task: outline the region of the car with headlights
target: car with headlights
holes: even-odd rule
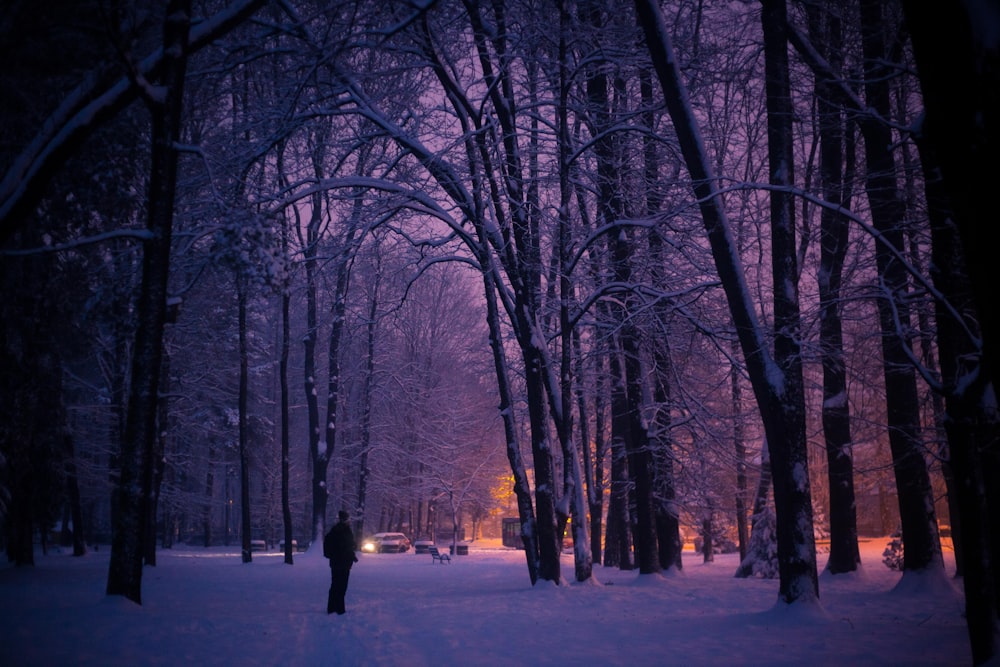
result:
[[[373,535],[362,542],[362,551],[369,553],[403,553],[409,550],[410,546],[410,541],[403,533],[393,532],[381,532]]]

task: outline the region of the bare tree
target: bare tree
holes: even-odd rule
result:
[[[818,595],[809,485],[805,467],[804,410],[797,344],[797,303],[790,301],[781,306],[786,312],[778,313],[779,303],[775,303],[776,319],[789,328],[776,331],[780,344],[772,357],[759,326],[746,286],[727,220],[687,97],[660,10],[655,3],[637,0],[636,9],[692,182],[719,275],[726,294],[767,436],[776,488],[776,508],[780,530],[778,539],[780,582],[779,598],[787,603],[815,599]],[[776,283],[784,286],[774,292],[794,295],[794,251],[789,257],[787,249],[795,244],[789,219],[773,218],[788,243],[778,243],[773,256]],[[766,8],[764,20],[768,49],[775,51],[785,48],[780,23],[784,17],[783,3],[771,3]],[[770,66],[777,67],[768,78],[770,86],[780,86],[787,77],[787,65],[783,70],[776,55]],[[779,197],[771,203],[776,217],[788,203]],[[781,98],[781,90],[774,90],[768,98]],[[771,150],[787,150],[774,143]],[[788,159],[783,153],[777,153],[774,158]]]
[[[822,417],[827,456],[830,502],[830,555],[825,568],[833,574],[856,571],[860,560],[858,545],[852,446],[840,299],[843,279],[843,267],[848,247],[849,221],[836,212],[835,208],[850,206],[844,183],[850,183],[852,149],[845,157],[845,143],[851,140],[846,130],[843,110],[834,102],[836,95],[830,92],[831,82],[820,75],[816,82],[817,118],[820,146],[820,173],[824,198],[831,206],[821,208],[819,292],[820,320],[820,352],[823,369],[823,394]],[[811,5],[808,9],[809,29],[815,43],[819,45],[834,75],[838,74],[843,56],[839,51],[842,40],[842,23],[836,11],[823,11]]]
[[[180,135],[183,86],[187,62],[187,48],[190,25],[190,0],[172,0],[168,5],[164,28],[165,63],[161,77],[153,83],[144,81],[145,99],[153,119],[152,137],[153,153],[150,182],[147,229],[151,237],[144,247],[142,282],[130,395],[120,458],[120,470],[118,515],[114,532],[107,587],[108,595],[122,595],[140,604],[144,541],[148,529],[146,508],[152,485],[152,450],[156,437],[156,409],[166,305],[177,168],[177,145]]]

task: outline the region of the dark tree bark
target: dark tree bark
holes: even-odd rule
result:
[[[744,561],[747,556],[750,536],[748,522],[747,493],[748,489],[747,468],[747,456],[742,415],[742,386],[739,370],[734,367],[730,373],[730,377],[733,417],[733,437],[736,473],[736,490],[735,501],[736,517],[739,545],[740,563]],[[734,359],[739,350],[733,349]]]
[[[611,436],[610,496],[608,506],[604,562],[605,566],[617,567],[622,570],[632,570],[634,566],[632,556],[632,528],[629,509],[630,489],[627,442],[630,438],[630,422],[628,418],[628,404],[625,386],[624,367],[613,337],[609,349]]]
[[[281,290],[281,338],[279,358],[280,429],[281,467],[281,500],[284,543],[284,562],[290,565],[294,563],[293,550],[293,528],[290,501],[290,399],[289,376],[289,358],[291,342],[290,307],[290,298],[289,285],[284,284]],[[288,257],[288,220],[282,218],[281,241],[284,254]],[[277,170],[279,174],[283,174],[281,151],[279,151],[279,164]]]
[[[170,380],[170,352],[166,337],[163,342],[163,356],[161,362],[161,374],[159,394],[157,402],[157,421],[156,438],[153,449],[152,467],[153,465],[152,485],[148,503],[146,520],[150,527],[143,546],[145,565],[156,566],[157,536],[157,521],[161,488],[166,469],[166,446],[169,430],[169,403],[168,399]],[[170,313],[172,309],[168,308],[167,319],[171,317]],[[168,527],[164,520],[164,532]]]
[[[247,334],[247,289],[246,278],[237,274],[238,308],[239,385],[238,396],[238,450],[240,473],[241,550],[242,563],[252,563],[252,531],[250,505],[250,472],[248,415],[249,381],[248,377],[249,361]]]
[[[378,305],[381,280],[381,267],[376,258],[375,275],[370,285],[370,298],[366,326],[367,332],[365,366],[362,393],[363,404],[360,427],[361,451],[358,469],[358,491],[357,504],[358,516],[354,525],[357,535],[364,535],[364,520],[369,472],[368,465],[368,458],[371,445],[371,417],[375,376],[375,361]]]
[[[783,198],[772,198],[772,250],[775,285],[775,319],[776,337],[774,358],[770,355],[745,286],[745,281],[724,210],[715,191],[714,178],[703,151],[700,137],[658,5],[648,0],[636,0],[637,12],[690,175],[717,269],[728,301],[770,448],[778,529],[779,599],[787,603],[818,598],[818,588],[810,495],[806,462],[801,362],[798,356],[798,315],[795,264],[794,232],[788,202]],[[769,137],[780,129],[774,122],[791,122],[791,116],[780,109],[787,102],[781,89],[787,90],[787,62],[781,67],[781,55],[785,51],[783,3],[765,3],[763,20],[768,73]],[[772,179],[790,173],[791,165],[781,136],[769,142],[769,152],[783,163],[772,167]]]
[[[514,416],[514,401],[510,384],[509,369],[504,348],[504,335],[501,323],[493,274],[492,255],[486,247],[480,247],[477,259],[483,275],[490,345],[494,362],[494,368],[498,383],[498,393],[500,397],[499,410],[504,424],[506,452],[514,480],[513,489],[518,509],[521,541],[524,548],[530,583],[534,586],[540,577],[538,538],[536,531],[536,521],[526,469],[520,450],[517,425]],[[481,228],[478,232],[482,238],[485,233]],[[483,225],[480,220],[476,226]]]
[[[892,136],[889,126],[883,123],[871,123],[865,131],[866,185],[874,227],[879,235],[876,251],[876,261],[883,294],[877,303],[881,328],[888,434],[896,482],[904,547],[904,570],[944,569],[930,479],[920,440],[919,401],[915,373],[908,351],[910,346],[907,271],[903,261],[905,215],[898,194],[895,162],[891,152]],[[861,0],[862,41],[865,60],[865,89],[867,105],[884,118],[891,118],[891,104],[886,69],[887,53],[882,32],[884,28],[883,4],[877,0]]]
[[[604,462],[606,451],[604,436],[604,412],[602,392],[603,382],[601,371],[597,368],[597,385],[594,390],[593,412],[595,424],[593,438],[594,446],[591,454],[590,414],[582,382],[576,384],[577,410],[580,425],[578,430],[580,446],[582,452],[590,526],[590,547],[592,556],[596,564],[602,564],[604,472]],[[578,379],[584,377],[584,361],[580,343],[579,332],[575,330],[573,342]],[[601,355],[597,355],[597,363],[601,363],[600,359]]]
[[[557,412],[558,393],[547,396],[547,388],[548,363],[543,337],[537,328],[541,299],[541,276],[540,241],[537,215],[532,215],[525,201],[524,173],[518,141],[517,108],[514,85],[507,64],[509,57],[507,17],[502,3],[492,4],[494,25],[486,29],[479,5],[471,0],[465,0],[464,4],[472,24],[474,41],[496,119],[502,131],[502,190],[494,187],[492,195],[494,210],[508,212],[512,245],[497,249],[514,293],[512,321],[524,364],[532,457],[535,476],[535,507],[540,579],[557,583],[561,580],[560,567],[561,540],[557,530],[554,462],[547,424],[546,399],[550,400],[553,413]],[[491,164],[485,154],[498,148],[481,145],[482,164]],[[558,426],[563,416],[554,413],[554,421]]]
[[[624,442],[635,510],[634,541],[636,563],[641,574],[651,574],[661,571],[657,551],[653,501],[653,465],[648,433],[644,425],[642,390],[642,372],[638,339],[628,305],[635,300],[626,294],[620,299],[626,304],[618,314],[619,330],[617,337],[623,375],[619,378],[623,383],[624,402],[618,405],[626,411],[620,417],[627,425]],[[623,285],[629,284],[631,280],[629,261],[632,245],[626,240],[627,232],[616,225],[611,227],[609,238],[616,282]]]
[[[994,413],[983,408],[991,404],[992,384],[983,367],[977,311],[951,206],[932,147],[919,140],[931,226],[932,252],[931,276],[942,297],[935,301],[942,386],[938,389],[945,402],[944,426],[947,436],[950,458],[947,464],[952,474],[957,517],[961,523],[961,530],[953,530],[955,553],[965,592],[965,613],[975,664],[984,664],[997,655],[1000,639],[999,606],[996,565],[997,532],[991,519],[987,487],[990,450],[1000,439],[1000,426]]]
[[[72,538],[73,556],[80,556],[86,555],[87,549],[84,537],[84,522],[75,455],[75,449],[72,436],[66,433],[65,440],[67,463],[67,493],[73,527]]]
[[[302,243],[306,278],[306,333],[303,338],[304,356],[303,364],[305,397],[307,406],[309,449],[308,463],[311,474],[311,490],[312,506],[310,528],[310,545],[321,544],[325,534],[326,484],[326,456],[320,445],[321,428],[317,389],[316,346],[319,334],[317,294],[318,250],[324,206],[322,193],[317,191],[311,197],[310,218],[306,228],[306,236]],[[321,179],[324,173],[322,163],[324,150],[321,138],[317,140],[320,145],[313,147],[312,157],[316,178]]]
[[[612,368],[619,363],[619,373],[612,372],[612,382],[622,386],[613,388],[612,417],[613,429],[624,448],[635,511],[633,533],[636,563],[643,574],[659,572],[653,502],[653,466],[648,437],[643,418],[642,375],[638,337],[628,305],[635,305],[635,296],[625,292],[610,308],[612,318],[620,324],[614,336]],[[586,90],[594,140],[598,179],[597,210],[597,225],[607,229],[607,240],[615,283],[627,286],[631,279],[630,253],[631,245],[626,228],[616,223],[623,218],[624,204],[618,181],[621,170],[621,150],[608,130],[612,117],[608,78],[601,67],[595,67],[587,76]],[[602,26],[599,9],[593,6],[587,18],[596,29]]]
[[[945,8],[915,0],[901,0],[916,59],[926,113],[923,134],[933,147],[954,212],[954,220],[961,242],[984,337],[984,354],[993,384],[1000,376],[1000,310],[995,307],[995,246],[992,226],[982,224],[983,215],[994,207],[996,182],[1000,182],[1000,167],[994,158],[1000,147],[1000,54],[991,46],[995,20],[974,13],[975,3],[959,3]]]
[[[313,522],[314,531],[322,527],[320,539],[324,533],[326,522],[326,507],[329,495],[327,488],[327,471],[335,448],[339,421],[338,414],[341,398],[341,350],[344,339],[346,320],[347,293],[349,284],[351,260],[356,249],[355,241],[358,227],[360,206],[357,205],[343,240],[344,246],[338,259],[331,311],[331,328],[328,352],[328,387],[326,411],[325,450],[321,452],[314,463],[314,489]]]
[[[107,586],[107,595],[121,595],[141,605],[142,549],[147,529],[146,506],[152,483],[152,450],[156,435],[156,407],[167,294],[174,197],[176,190],[177,152],[174,146],[180,137],[183,85],[187,61],[187,46],[190,27],[191,0],[172,0],[168,3],[164,31],[164,65],[156,91],[163,99],[148,99],[152,117],[152,162],[149,192],[147,229],[152,237],[144,243],[142,284],[138,307],[138,327],[135,343],[125,431],[121,450],[118,494],[118,514],[114,528]]]
[[[786,29],[787,16],[785,0],[763,0],[762,5],[770,183],[779,187],[770,194],[771,222],[771,253],[774,294],[774,362],[782,370],[784,386],[779,399],[771,406],[778,411],[785,432],[783,441],[768,440],[771,456],[777,522],[778,558],[782,568],[799,581],[799,586],[811,586],[813,595],[818,595],[811,494],[808,472],[803,374],[800,343],[801,331],[797,281],[798,275],[793,196],[781,188],[794,187],[793,168],[794,163],[792,122],[795,114],[791,96]],[[808,594],[807,590],[792,591],[792,598]]]
[[[654,516],[659,565],[662,570],[682,570],[682,544],[676,494],[674,462],[675,456],[672,445],[671,388],[672,368],[669,332],[664,329],[669,317],[669,303],[661,298],[653,307],[654,321],[662,327],[653,338],[652,348],[653,371],[652,375],[653,411],[650,436],[653,465],[654,495]],[[655,139],[655,125],[652,74],[645,68],[640,71],[640,90],[643,109],[650,110],[644,113],[644,123],[651,133],[644,140],[644,176],[647,187],[645,202],[645,215],[651,217],[659,213],[662,205],[661,197],[655,185],[659,180],[660,162]],[[663,239],[658,230],[654,229],[649,232],[648,242],[651,265],[651,278],[654,285],[664,286],[666,282],[663,273],[666,262]]]
[[[914,0],[903,0],[902,4],[913,45],[925,106],[924,138],[933,152],[953,215],[953,222],[958,234],[982,337],[983,368],[995,392],[1000,374],[1000,309],[995,308],[995,226],[986,223],[995,205],[995,188],[1000,179],[1000,167],[994,158],[1000,149],[1000,54],[992,45],[996,21],[974,11],[988,8],[972,3],[960,3],[943,8]],[[968,475],[976,467],[979,481],[965,489],[982,497],[972,505],[980,508],[985,501],[988,516],[1000,517],[1000,449],[995,438],[990,445],[979,448],[979,466],[967,458],[972,452],[952,454],[952,466],[967,466],[967,473],[956,472],[959,485],[968,485],[977,478]],[[968,594],[968,586],[981,586],[974,576],[966,575],[967,603],[992,594],[994,611],[1000,604],[1000,532],[994,528],[980,539],[966,535],[965,521],[979,522],[975,507],[962,510],[965,563],[984,557],[983,569],[992,573],[994,589]],[[984,664],[997,656],[1000,639],[996,620],[985,605],[979,603],[968,615],[974,662]],[[989,553],[975,554],[976,543],[989,545]]]
[[[662,335],[663,345],[657,345],[654,354],[655,374],[653,392],[655,414],[652,419],[653,429],[650,440],[655,443],[653,448],[654,514],[658,559],[661,570],[682,570],[682,544],[675,483],[674,453],[670,433],[672,422],[670,412],[669,349]]]
[[[860,562],[857,533],[852,444],[840,302],[843,267],[848,245],[848,221],[833,208],[848,205],[844,195],[845,167],[844,144],[845,140],[844,113],[833,101],[832,81],[817,75],[816,93],[820,149],[820,172],[824,199],[831,205],[821,209],[819,292],[820,312],[820,352],[823,375],[822,421],[827,455],[830,507],[830,553],[826,568],[832,575],[856,571]],[[840,18],[835,11],[821,13],[816,6],[808,8],[810,35],[829,64],[834,75],[840,72],[842,34]]]
[[[570,211],[573,189],[570,179],[570,161],[571,151],[569,113],[570,74],[568,66],[567,34],[570,29],[570,18],[566,2],[560,2],[559,81],[558,135],[559,141],[559,187],[558,242],[557,246],[559,299],[560,361],[559,397],[562,410],[554,412],[563,457],[564,479],[564,506],[569,506],[574,547],[574,575],[577,582],[587,581],[592,576],[593,556],[588,536],[590,526],[587,521],[587,505],[580,456],[573,438],[572,406],[573,402],[573,344],[575,332],[569,315],[574,293],[571,277],[572,254],[572,225]],[[529,156],[532,166],[532,205],[537,209],[537,166],[539,151],[537,146],[533,146]],[[537,136],[537,119],[533,118],[532,140]],[[583,446],[589,449],[589,441],[583,441]],[[536,96],[532,89],[532,103]]]

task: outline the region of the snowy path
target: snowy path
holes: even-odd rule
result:
[[[649,577],[597,567],[596,584],[530,587],[521,551],[473,548],[469,556],[455,557],[451,565],[432,563],[429,555],[401,554],[363,555],[353,570],[345,617],[325,614],[328,568],[318,553],[296,554],[295,566],[284,565],[279,554],[255,554],[253,563],[244,565],[236,554],[197,549],[160,551],[158,567],[145,570],[142,607],[104,595],[108,552],[102,551],[78,560],[64,555],[39,556],[35,569],[0,567],[0,663],[14,667],[41,665],[407,665],[631,665],[968,665],[970,657],[959,595],[954,591],[891,592],[899,577],[878,560],[884,541],[865,545],[865,569],[859,576],[821,580],[822,610],[776,611],[776,581],[734,580],[735,556],[719,556],[714,564],[703,565],[694,554],[685,554],[685,573],[672,577]],[[567,556],[563,576],[572,576],[572,564]]]

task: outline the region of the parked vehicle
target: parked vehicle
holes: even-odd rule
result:
[[[407,537],[403,533],[386,532],[374,534],[371,538],[364,540],[362,544],[362,551],[370,553],[403,553],[409,550],[411,545]]]

